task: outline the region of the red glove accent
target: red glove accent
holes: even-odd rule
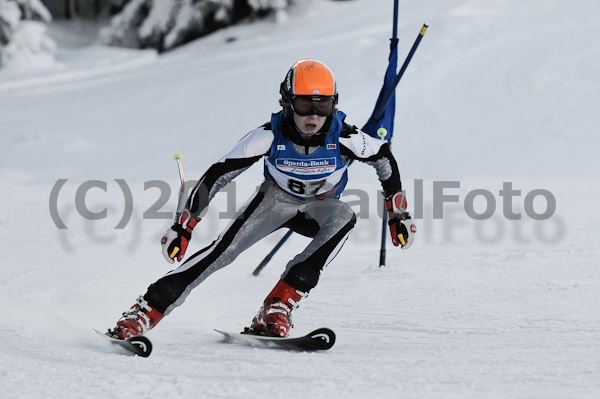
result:
[[[185,209],[179,216],[176,223],[165,233],[161,240],[161,244],[163,248],[163,254],[169,263],[173,263],[175,257],[181,262],[185,254],[190,241],[193,229],[196,226],[200,219],[192,218],[189,210]]]
[[[417,231],[416,226],[409,213],[406,211],[407,203],[405,195],[401,192],[399,192],[390,197],[386,198],[386,206],[389,218],[388,223],[392,239],[394,246],[401,246],[402,249],[408,249],[411,245],[414,238],[414,234]]]

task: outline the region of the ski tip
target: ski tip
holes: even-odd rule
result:
[[[137,355],[141,357],[149,357],[152,352],[153,347],[151,341],[146,337],[142,335],[136,336],[129,338],[125,339],[121,339],[113,336],[108,333],[108,330],[104,333],[95,328],[92,329],[99,335],[102,336],[112,343],[112,344],[117,345],[123,348],[131,355]]]
[[[327,350],[331,348],[335,344],[336,338],[334,331],[328,328],[320,328],[308,334],[312,340],[319,341],[320,345],[319,350]]]
[[[132,345],[135,349],[136,354],[141,357],[149,357],[152,352],[153,347],[151,342],[146,336],[141,335],[126,339],[125,341]]]

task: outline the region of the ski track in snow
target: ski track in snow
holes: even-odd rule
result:
[[[361,219],[345,246],[321,276],[320,283],[294,314],[294,336],[325,325],[337,332],[336,346],[324,353],[300,353],[224,345],[213,327],[236,332],[249,323],[290,257],[308,244],[305,238],[293,236],[257,279],[250,273],[284,233],[273,234],[194,290],[187,300],[148,334],[155,347],[147,360],[119,354],[91,330],[108,328],[148,285],[171,269],[160,254],[159,240],[171,221],[142,219],[142,214],[159,199],[158,189],[144,190],[144,181],[165,180],[176,193],[177,175],[171,156],[182,151],[187,179],[196,179],[251,128],[263,123],[276,108],[278,83],[294,60],[305,57],[321,58],[334,69],[341,93],[341,106],[358,126],[369,116],[385,69],[391,8],[389,0],[340,2],[313,0],[308,7],[298,7],[285,24],[261,23],[231,27],[166,54],[91,46],[61,50],[59,64],[42,72],[0,72],[0,228],[2,232],[0,284],[0,391],[5,398],[137,398],[143,396],[190,398],[242,398],[274,395],[289,398],[596,398],[600,393],[600,265],[597,146],[598,107],[600,47],[594,35],[596,2],[547,1],[542,10],[536,2],[455,0],[447,4],[400,3],[400,59],[406,54],[423,21],[431,26],[398,89],[395,148],[412,208],[415,204],[414,179],[424,179],[424,215],[413,247],[406,252],[388,245],[388,268],[377,268],[380,226],[374,196],[370,196],[369,219]],[[211,243],[227,223],[216,215],[227,208],[221,193],[194,233],[190,253]],[[549,221],[533,221],[525,214],[523,200],[529,191],[542,188],[551,191],[558,201],[555,215]],[[468,191],[486,188],[497,198],[494,218],[479,223],[466,217],[463,202]],[[446,204],[444,220],[432,219],[432,184],[438,179],[460,180],[459,204]],[[108,190],[90,189],[86,200],[90,211],[109,210],[106,221],[83,221],[74,207],[75,190],[84,180],[107,180]],[[380,187],[370,166],[353,165],[348,187],[375,193]],[[235,204],[242,205],[261,180],[261,165],[256,165],[237,179]],[[125,229],[114,230],[122,215],[124,198],[113,179],[125,178],[134,195],[133,217]],[[523,221],[502,218],[503,204],[498,192],[508,180],[522,193],[513,201],[513,211],[523,214]],[[55,181],[68,178],[56,206],[68,230],[58,230],[49,216],[49,196]],[[160,211],[172,211],[173,197]]]

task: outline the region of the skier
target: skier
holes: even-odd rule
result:
[[[337,254],[353,229],[356,219],[351,207],[338,199],[347,182],[347,168],[351,160],[363,161],[375,168],[384,192],[393,244],[406,250],[412,243],[416,228],[408,212],[397,164],[386,141],[376,139],[345,123],[345,114],[337,109],[338,97],[335,79],[330,69],[319,60],[306,59],[297,62],[290,68],[280,86],[282,111],[271,115],[271,121],[250,132],[226,155],[210,167],[193,189],[183,211],[161,240],[162,252],[168,262],[182,261],[194,229],[200,220],[199,216],[217,192],[254,163],[264,158],[264,182],[228,226],[212,244],[194,254],[178,267],[149,286],[146,293],[117,321],[115,328],[108,331],[113,337],[123,339],[144,334],[184,301],[189,293],[212,273],[230,264],[245,250],[277,229],[285,227],[313,239],[305,249],[288,262],[284,272],[245,332],[262,335],[287,337],[292,326],[291,313],[317,284],[321,272]]]

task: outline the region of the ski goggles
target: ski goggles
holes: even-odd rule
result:
[[[322,116],[329,116],[333,112],[334,106],[334,98],[331,96],[296,96],[292,99],[291,106],[295,113],[301,116],[315,115]]]

